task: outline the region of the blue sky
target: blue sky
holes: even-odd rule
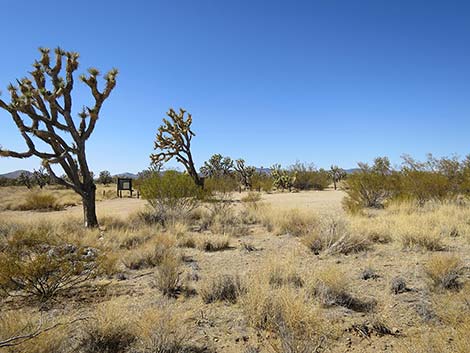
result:
[[[0,61],[0,86],[5,100],[7,83],[25,75],[38,55],[38,46],[57,47],[81,53],[81,73],[92,65],[104,71],[116,66],[120,71],[117,87],[105,105],[95,132],[88,144],[88,158],[93,171],[108,169],[113,173],[126,171],[137,172],[147,167],[156,130],[169,107],[183,107],[193,114],[193,128],[197,135],[193,141],[193,151],[198,167],[214,153],[244,158],[249,164],[266,166],[279,163],[287,166],[298,160],[326,167],[333,163],[349,168],[380,155],[388,155],[395,164],[404,152],[422,159],[428,151],[438,156],[469,153],[470,111],[470,1],[359,0],[289,1],[264,0],[82,1],[20,1],[5,0],[0,15],[2,50]],[[20,150],[23,145],[8,115],[0,110],[0,145]],[[18,169],[31,169],[39,165],[39,160],[0,159],[0,173]],[[77,89],[75,107],[81,107],[88,97],[84,89]]]

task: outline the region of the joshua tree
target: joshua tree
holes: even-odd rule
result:
[[[346,177],[346,172],[341,168],[335,165],[332,165],[330,168],[330,175],[333,181],[334,185],[334,190],[337,190],[337,183]]]
[[[166,113],[170,120],[164,118],[163,123],[158,129],[154,145],[154,149],[158,152],[151,155],[152,164],[156,166],[161,166],[161,164],[167,162],[175,157],[178,162],[184,165],[187,172],[198,186],[203,187],[204,183],[202,178],[198,174],[194,164],[191,152],[191,142],[192,138],[196,134],[191,130],[192,116],[188,113],[185,119],[186,110],[182,109],[177,114],[172,108]]]
[[[250,190],[252,189],[252,179],[256,169],[255,167],[245,165],[245,161],[242,159],[237,159],[234,168],[239,178],[242,185],[246,188]]]
[[[30,78],[24,78],[17,81],[18,87],[10,84],[8,88],[11,99],[9,104],[0,99],[0,108],[8,112],[11,116],[26,144],[28,149],[24,152],[17,152],[0,148],[0,157],[27,158],[34,156],[41,158],[43,165],[53,180],[59,184],[72,189],[82,197],[85,223],[86,227],[94,227],[98,225],[95,208],[95,197],[96,187],[87,162],[85,145],[94,130],[101,109],[104,102],[109,96],[116,84],[117,69],[113,69],[105,75],[105,85],[101,92],[98,86],[98,80],[99,70],[92,68],[88,70],[89,75],[81,75],[79,79],[89,87],[94,103],[89,106],[84,107],[78,115],[78,121],[73,119],[72,102],[72,91],[74,87],[74,73],[79,65],[79,54],[74,52],[67,52],[59,48],[55,49],[55,61],[52,66],[49,49],[40,48],[41,58],[33,64],[33,70]],[[60,165],[68,179],[59,176],[53,170],[53,165]],[[48,146],[47,152],[38,149],[37,140],[42,145]]]
[[[101,171],[100,173],[97,181],[102,184],[105,185],[109,184],[113,182],[113,177],[112,177],[110,172],[105,170],[106,171]]]
[[[46,185],[50,183],[50,177],[45,168],[41,166],[38,170],[34,170],[32,177],[33,180],[35,184],[37,184],[40,188],[41,189]]]
[[[18,178],[18,183],[21,185],[25,186],[29,189],[31,189],[33,186],[33,181],[31,177],[28,173],[22,171]]]
[[[220,154],[214,154],[208,161],[204,162],[204,165],[200,168],[200,172],[207,177],[221,177],[226,176],[231,174],[234,165],[232,159],[229,157],[224,157]]]

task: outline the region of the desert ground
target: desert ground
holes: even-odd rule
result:
[[[352,352],[467,352],[469,340],[464,337],[469,324],[470,213],[468,206],[449,203],[436,204],[417,210],[413,204],[392,206],[384,210],[353,216],[347,215],[340,206],[344,193],[338,190],[262,194],[260,200],[247,201],[247,193],[232,193],[228,205],[201,205],[189,219],[162,226],[148,224],[138,217],[148,208],[146,200],[113,197],[113,186],[97,192],[103,196],[96,204],[101,226],[96,230],[85,230],[80,227],[82,212],[80,204],[59,211],[43,212],[11,210],[12,206],[26,189],[0,188],[0,235],[5,243],[17,236],[18,229],[33,234],[38,229],[47,229],[47,234],[64,242],[95,248],[107,256],[106,273],[71,288],[44,304],[29,296],[4,296],[1,300],[2,330],[7,333],[11,321],[42,320],[64,324],[8,351],[43,352],[44,346],[49,346],[52,352],[74,351],[81,352]],[[442,287],[436,279],[449,266],[457,267],[451,285]],[[163,282],[175,272],[174,292],[165,293]],[[166,252],[162,260],[155,259],[161,251]],[[165,260],[168,252],[175,263]]]

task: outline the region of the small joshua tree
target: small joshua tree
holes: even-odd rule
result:
[[[90,106],[83,107],[82,111],[78,114],[78,123],[73,119],[72,102],[72,91],[74,87],[74,73],[79,67],[79,54],[74,52],[67,52],[59,48],[55,49],[55,62],[52,66],[49,49],[40,48],[41,58],[33,64],[33,70],[30,78],[24,78],[17,81],[18,87],[10,84],[8,88],[10,95],[10,104],[0,99],[0,108],[8,112],[11,116],[26,144],[28,149],[24,153],[0,148],[0,157],[27,158],[34,156],[42,158],[42,164],[55,182],[61,185],[72,189],[82,197],[85,223],[86,227],[94,227],[98,225],[95,207],[95,199],[96,187],[86,159],[86,142],[93,132],[104,101],[108,98],[116,83],[117,70],[113,69],[105,75],[105,87],[100,91],[98,85],[99,70],[92,68],[88,70],[89,75],[80,75],[80,80],[89,87],[94,101]],[[59,165],[63,170],[67,178],[59,177],[53,169],[53,165]],[[39,151],[37,142],[48,147],[47,151]]]
[[[191,141],[195,134],[191,129],[192,117],[189,113],[185,116],[186,111],[182,108],[177,114],[172,108],[166,113],[170,120],[164,118],[163,123],[158,129],[154,145],[154,149],[158,152],[151,155],[152,164],[156,166],[161,166],[161,164],[167,162],[173,158],[184,166],[187,172],[199,187],[204,187],[204,182],[197,172],[191,153]]]
[[[29,189],[31,189],[33,186],[33,181],[30,175],[22,171],[18,178],[18,183],[21,185],[25,186]]]
[[[273,184],[275,188],[283,190],[287,190],[285,189],[291,190],[294,184],[296,179],[296,176],[295,171],[293,175],[288,171],[284,169],[282,169],[281,165],[277,164],[276,164],[271,167],[271,174],[273,178]]]
[[[232,159],[229,157],[224,157],[220,154],[214,154],[208,161],[204,162],[204,165],[200,168],[200,172],[207,177],[223,177],[231,174],[234,165]]]
[[[251,190],[252,188],[252,178],[256,171],[256,168],[251,166],[247,166],[245,165],[245,161],[242,159],[237,159],[234,168],[237,174],[242,185],[247,189]]]
[[[48,184],[50,184],[50,177],[45,168],[41,166],[38,170],[34,170],[32,177],[33,180],[35,184],[37,184],[40,188],[41,189]]]
[[[334,185],[334,190],[337,190],[337,183],[342,180],[346,177],[346,172],[341,168],[335,165],[332,165],[330,168],[330,175],[333,181]]]

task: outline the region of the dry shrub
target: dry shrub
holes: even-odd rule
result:
[[[54,318],[41,316],[39,314],[18,310],[13,311],[2,311],[0,317],[0,351],[7,353],[16,353],[20,352],[35,353],[59,353],[64,352],[68,344],[67,339],[68,333],[68,329],[67,325],[58,325],[61,323]],[[1,344],[8,339],[12,341],[8,343],[13,345],[9,347]],[[36,337],[20,339],[21,336],[31,336],[32,334]],[[12,340],[15,336],[19,339]]]
[[[123,257],[122,261],[127,268],[135,270],[146,268],[154,267],[160,264],[163,260],[168,252],[172,251],[176,244],[176,240],[170,236],[161,234],[155,237],[150,241],[139,247],[128,252]]]
[[[429,229],[418,226],[409,225],[399,230],[399,234],[402,245],[405,249],[418,249],[430,251],[441,251],[445,249],[441,236],[435,232]]]
[[[323,217],[320,224],[313,231],[309,233],[302,238],[302,243],[308,247],[315,254],[319,254],[322,250],[330,254],[346,254],[361,252],[369,249],[371,245],[370,241],[365,237],[353,233],[348,224],[342,219],[331,217]]]
[[[317,215],[310,213],[298,210],[290,210],[285,212],[279,217],[277,217],[277,228],[279,234],[287,234],[298,237],[307,235],[314,231],[318,227],[319,223],[319,219]]]
[[[6,208],[13,210],[25,211],[29,210],[44,211],[56,211],[64,209],[64,205],[58,201],[58,198],[53,194],[46,192],[39,191],[41,192],[31,192],[26,194],[24,198],[20,203],[16,204],[11,204]]]
[[[281,261],[281,262],[277,259],[269,259],[263,271],[267,275],[269,284],[274,288],[279,288],[283,286],[291,286],[295,288],[299,288],[304,285],[304,281],[297,271],[296,264],[293,257],[285,261]]]
[[[178,247],[187,248],[196,248],[197,245],[196,241],[194,237],[190,235],[185,235],[180,237],[179,237],[177,241],[177,245]]]
[[[238,275],[222,274],[223,275],[218,275],[207,280],[200,286],[199,292],[205,304],[211,303],[217,301],[223,301],[231,303],[235,303],[240,295],[246,290],[241,280]]]
[[[221,251],[226,250],[230,248],[230,240],[228,236],[214,235],[201,236],[197,241],[197,248],[203,251],[212,252],[217,251]]]
[[[129,313],[129,308],[126,307],[122,300],[117,300],[101,304],[95,309],[95,317],[84,326],[80,341],[80,352],[87,353],[125,353],[137,339],[135,330],[136,324],[136,320],[135,316]]]
[[[331,266],[322,270],[314,275],[312,286],[311,286],[313,295],[317,298],[322,305],[327,306],[342,306],[358,312],[370,311],[375,305],[376,304],[374,300],[368,301],[363,301],[354,297],[350,293],[350,283],[347,279],[345,273],[341,271],[336,267]]]
[[[334,335],[335,331],[331,321],[327,321],[319,308],[312,304],[305,292],[289,287],[284,287],[273,289],[266,280],[257,278],[250,282],[246,294],[242,296],[241,305],[249,324],[256,329],[271,332],[269,343],[273,350],[280,353],[302,353],[316,351],[326,347],[328,338]]]
[[[239,237],[249,234],[249,228],[245,222],[245,218],[235,212],[230,202],[226,200],[222,201],[214,201],[208,204],[206,213],[204,213],[200,221],[201,230],[210,230],[211,233],[215,234]]]
[[[170,297],[174,297],[178,295],[181,289],[181,282],[180,278],[182,273],[181,264],[181,256],[173,251],[168,251],[163,257],[160,262],[155,275],[155,286],[160,290],[163,295]]]
[[[189,335],[183,325],[184,318],[169,307],[160,307],[157,309],[147,309],[140,318],[138,325],[139,342],[137,352],[148,353],[179,353],[190,352],[188,345]]]
[[[258,192],[251,192],[251,191],[241,198],[241,202],[243,202],[248,208],[257,209],[260,201],[261,201],[261,194]]]
[[[430,258],[425,267],[425,273],[432,282],[432,284],[435,288],[448,289],[457,289],[461,287],[461,283],[459,282],[459,278],[462,273],[463,267],[463,262],[459,257],[449,254],[436,254]]]

